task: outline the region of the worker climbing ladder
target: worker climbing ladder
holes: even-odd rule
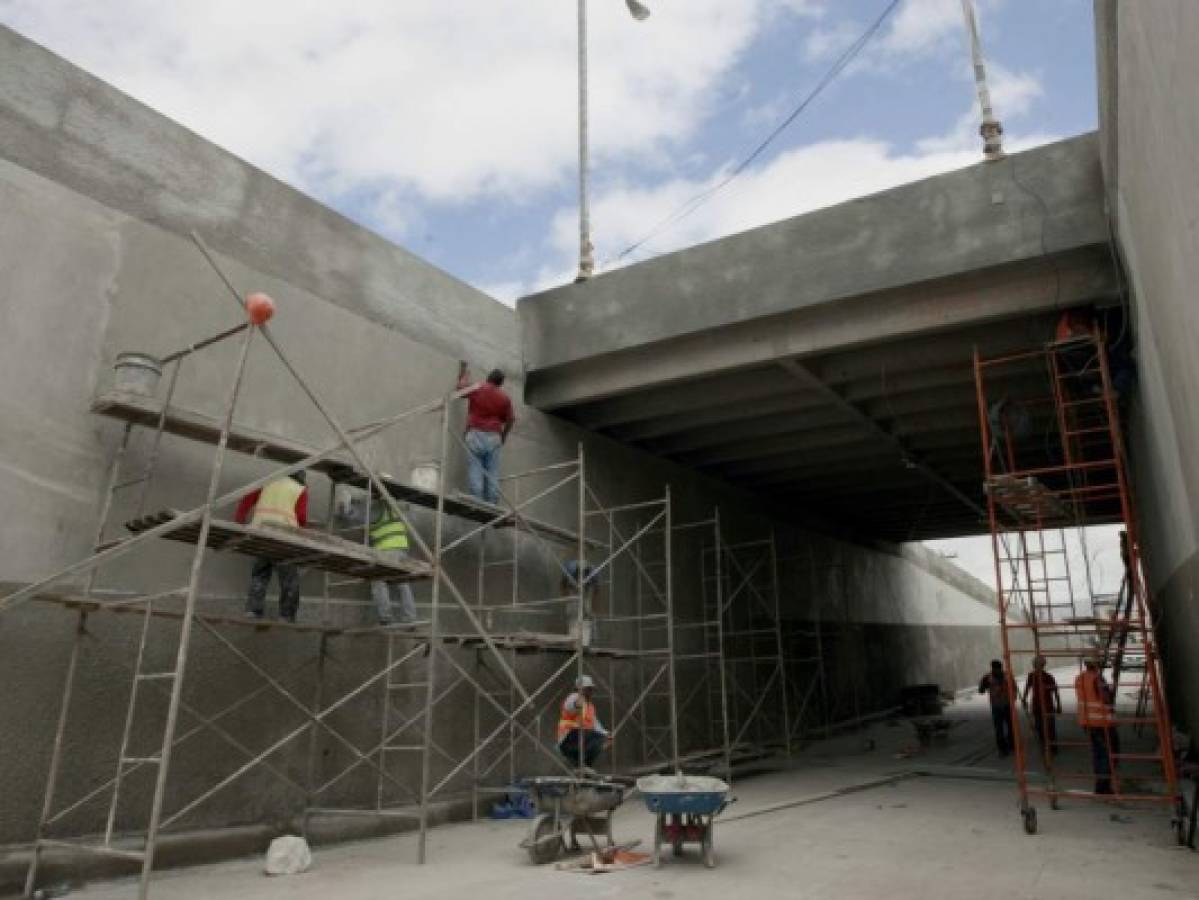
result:
[[[1085,706],[1077,727],[1068,707],[1060,717],[1047,697],[1033,703],[1027,723],[1012,703],[1013,753],[1024,827],[1030,834],[1038,831],[1036,799],[1045,798],[1055,810],[1067,799],[1112,800],[1171,808],[1180,842],[1186,809],[1177,781],[1170,716],[1163,690],[1152,605],[1141,567],[1141,545],[1128,478],[1128,464],[1118,405],[1101,333],[1077,334],[1029,352],[974,361],[989,517],[1005,664],[1018,683],[1037,656],[1048,660],[1048,669],[1057,669],[1062,697]],[[1070,570],[1070,536],[1075,535],[1085,549],[1089,526],[1120,524],[1124,579],[1115,601],[1097,596],[1088,567],[1083,585]],[[1105,679],[1108,689],[1094,688],[1094,675],[1084,674],[1088,663]],[[1078,683],[1086,696],[1074,697]]]

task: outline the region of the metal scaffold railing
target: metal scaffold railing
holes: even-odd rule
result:
[[[655,729],[659,754],[676,769],[680,763],[675,695],[671,500],[669,488],[650,501],[605,505],[588,482],[582,445],[575,458],[506,477],[494,504],[448,491],[454,404],[472,388],[348,429],[301,375],[264,320],[244,322],[160,359],[169,369],[163,398],[150,391],[113,390],[95,398],[92,411],[124,423],[107,478],[91,555],[0,598],[0,612],[32,600],[72,610],[75,625],[26,888],[33,892],[45,850],[59,848],[128,860],[140,867],[139,897],[147,898],[160,836],[249,775],[265,773],[294,792],[305,829],[317,815],[366,815],[410,818],[419,830],[418,860],[425,861],[432,803],[468,797],[477,816],[482,792],[503,789],[530,768],[576,770],[543,735],[542,724],[576,677],[589,673],[602,689],[617,747],[638,725]],[[134,662],[126,665],[125,715],[111,777],[60,804],[66,758],[81,745],[68,734],[86,650],[100,643],[92,625],[100,612],[139,617]],[[317,622],[259,619],[228,608],[232,599],[200,592],[220,550],[321,574]],[[248,428],[235,421],[251,349],[264,342],[334,435],[322,449]],[[248,494],[301,471],[328,479],[326,521],[310,528],[255,526],[229,520],[226,511]],[[165,436],[213,446],[202,504],[147,512],[152,498],[172,491],[161,475]],[[394,429],[419,426],[438,435],[437,486],[409,485],[381,472],[379,437]],[[233,341],[237,352],[219,417],[188,408],[177,400],[185,369],[201,352]],[[363,601],[342,593],[367,584],[425,586],[425,615],[400,625],[362,623]],[[196,683],[197,657],[218,654],[240,673],[235,697],[217,707],[213,684]],[[405,527],[411,555],[377,552],[371,541],[372,504]],[[230,450],[272,465],[272,470],[230,491],[221,487]],[[488,544],[512,543],[504,564],[511,580],[500,603],[487,602]],[[554,608],[568,611],[572,623],[562,632],[522,627],[528,616]],[[312,641],[311,652],[271,654],[253,642],[269,635]],[[188,572],[180,586],[127,587],[160,575],[180,559]],[[199,238],[192,236],[244,316],[242,295]],[[665,565],[654,575],[640,561],[655,528],[669,536],[654,547]],[[533,514],[556,499],[576,517],[569,528]],[[360,519],[344,522],[338,494],[356,494],[366,507]],[[231,752],[178,758],[197,747],[200,734],[216,739]],[[538,557],[551,568],[550,583],[521,584]],[[288,715],[252,716],[249,706],[269,699]],[[103,821],[102,833],[83,838],[71,823]],[[163,553],[162,539],[191,546],[186,557]],[[471,600],[459,585],[463,572],[472,574],[479,590]],[[300,775],[281,756],[290,751],[306,758]],[[132,452],[137,431],[148,430],[148,447]],[[182,758],[187,780],[170,775]],[[126,472],[134,455],[143,463],[133,475]],[[503,615],[519,619],[496,629]],[[645,680],[635,695],[627,684]]]
[[[1128,477],[1128,463],[1115,386],[1102,333],[1081,330],[1032,351],[974,362],[1004,656],[1011,695],[1022,685],[1014,679],[1028,675],[1020,694],[1032,696],[1023,719],[1019,703],[1010,703],[1014,759],[1024,825],[1030,833],[1038,830],[1034,798],[1045,797],[1055,810],[1063,800],[1096,799],[1171,807],[1182,840],[1186,809],[1178,786],[1171,721],[1163,688],[1152,602],[1141,567],[1142,548]],[[1121,525],[1122,586],[1114,597],[1097,595],[1085,554],[1088,528],[1097,525]],[[1071,569],[1071,546],[1083,548],[1085,579]]]

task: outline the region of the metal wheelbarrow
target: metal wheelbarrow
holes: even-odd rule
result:
[[[675,775],[650,775],[637,780],[637,786],[650,812],[656,815],[653,849],[654,866],[662,865],[662,846],[669,844],[675,857],[681,856],[685,845],[691,842],[700,846],[704,865],[709,868],[716,867],[713,840],[713,820],[733,800],[728,796],[729,786],[719,779],[707,776],[688,776],[681,774]]]
[[[578,839],[582,835],[589,838],[595,847],[599,848],[599,837],[603,838],[607,847],[614,846],[612,831],[612,813],[623,801],[628,784],[605,777],[538,776],[521,782],[533,797],[537,810],[528,834],[519,846],[527,850],[533,863],[542,864],[553,862],[567,850],[574,852],[581,850]]]

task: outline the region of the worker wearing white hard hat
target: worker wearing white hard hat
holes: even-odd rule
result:
[[[579,675],[575,682],[576,690],[569,695],[562,704],[557,731],[557,739],[560,752],[574,765],[581,769],[591,769],[605,747],[610,745],[611,737],[598,719],[594,702],[594,681],[589,675]]]

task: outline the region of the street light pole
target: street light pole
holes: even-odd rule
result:
[[[577,0],[578,14],[578,113],[579,135],[579,197],[580,235],[578,281],[588,280],[594,272],[594,250],[590,236],[589,181],[588,87],[587,34],[587,0]]]
[[[588,86],[587,29],[587,0],[577,0],[578,26],[578,106],[579,128],[579,206],[580,236],[578,274],[575,282],[585,281],[593,275],[595,266],[594,249],[590,233],[589,180]],[[625,0],[630,13],[637,21],[644,21],[650,14],[649,9],[636,0]]]
[[[974,0],[961,0],[965,20],[971,47],[971,59],[982,118],[979,132],[984,142],[984,158],[989,161],[994,161],[1004,158],[1002,143],[1003,128],[993,111],[988,85]]]

